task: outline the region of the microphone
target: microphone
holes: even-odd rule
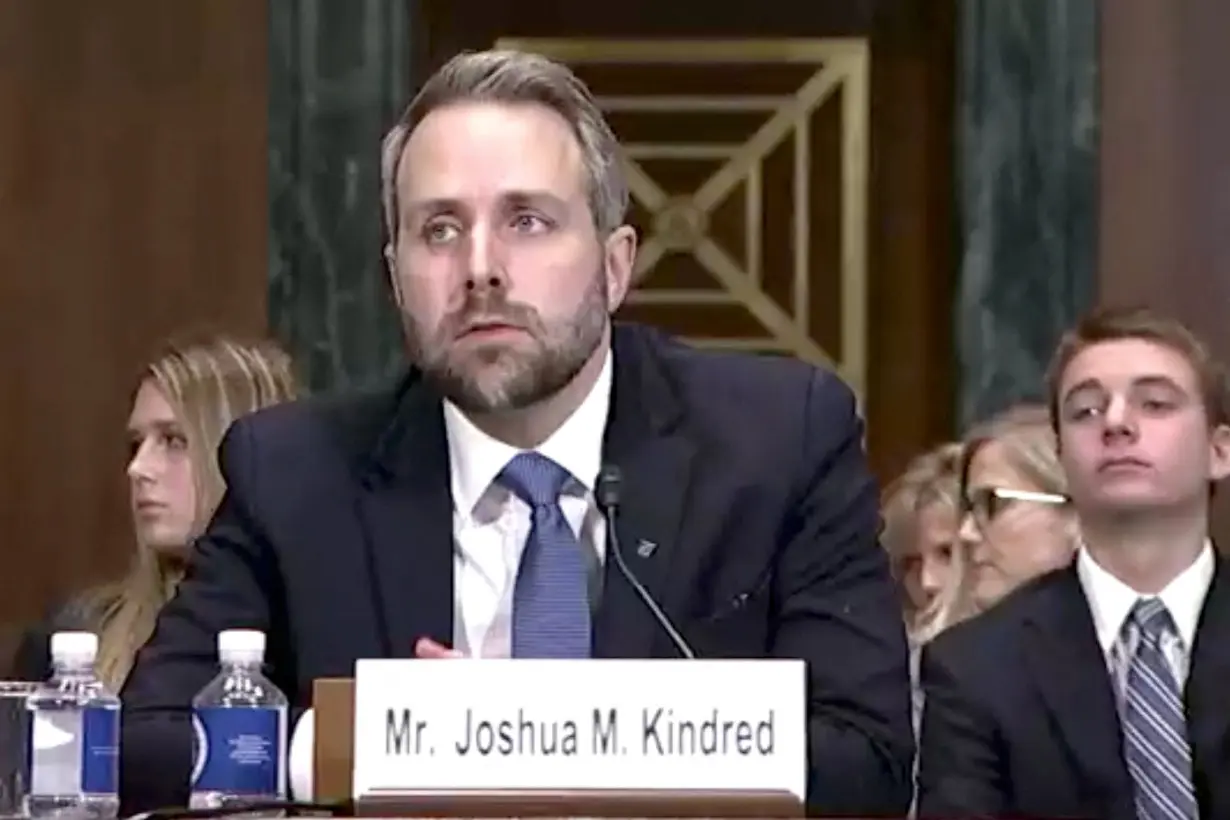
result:
[[[603,465],[596,484],[596,499],[607,526],[608,550],[621,574],[633,589],[673,644],[680,656],[685,659],[695,660],[695,653],[658,604],[636,576],[626,562],[617,534],[616,521],[620,501],[622,476],[619,468],[613,465]]]

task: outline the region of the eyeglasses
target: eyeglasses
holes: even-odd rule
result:
[[[983,487],[969,491],[964,500],[966,510],[980,526],[987,526],[1006,509],[1018,502],[1022,502],[1061,506],[1068,504],[1068,498],[1060,494],[995,487]]]

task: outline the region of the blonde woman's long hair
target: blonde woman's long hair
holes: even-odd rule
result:
[[[289,355],[271,342],[245,343],[222,334],[166,343],[158,356],[143,370],[136,386],[151,381],[168,401],[185,433],[192,465],[197,503],[189,542],[203,532],[222,498],[224,484],[216,458],[217,447],[232,422],[245,414],[295,398],[299,392]],[[117,692],[126,679],[137,651],[151,636],[158,613],[173,594],[184,573],[183,561],[170,559],[146,543],[138,542],[133,562],[124,579],[96,590],[89,597],[98,622],[99,650],[96,668],[100,677]]]
[[[918,521],[923,510],[935,504],[951,509],[955,519],[960,514],[959,471],[963,446],[957,443],[946,443],[912,460],[904,473],[886,488],[882,501],[883,521],[882,543],[889,554],[894,576],[900,585],[904,583],[904,564],[917,549]],[[968,557],[961,548],[954,531],[953,564],[949,582],[923,610],[916,610],[903,588],[901,597],[906,625],[912,641],[916,644],[924,643],[957,620],[960,607],[958,592],[962,588]]]

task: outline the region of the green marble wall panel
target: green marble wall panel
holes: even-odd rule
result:
[[[402,347],[381,254],[383,238],[379,208],[379,151],[382,135],[400,112],[410,93],[410,26],[406,0],[268,0],[269,16],[269,306],[271,330],[289,346],[314,389],[323,390],[365,384],[390,372],[402,363]]]
[[[957,185],[961,255],[956,327],[960,372],[959,416],[966,425],[1021,400],[1041,397],[1046,364],[1061,333],[1092,304],[1096,279],[1098,1],[1094,0],[959,0]]]

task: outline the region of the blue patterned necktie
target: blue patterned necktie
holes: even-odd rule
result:
[[[579,542],[560,508],[559,497],[572,476],[557,463],[537,453],[529,452],[514,457],[499,475],[498,482],[531,507],[531,528],[521,559],[514,588],[512,622],[512,658],[588,658],[591,654],[591,618],[587,584],[587,565]]]
[[[1193,788],[1191,758],[1180,688],[1164,656],[1161,645],[1163,637],[1176,635],[1172,617],[1162,602],[1154,597],[1137,600],[1129,617],[1128,628],[1136,630],[1135,650],[1130,660],[1127,673],[1123,724],[1127,765],[1135,788],[1135,802],[1138,820],[1198,820],[1198,809]]]

